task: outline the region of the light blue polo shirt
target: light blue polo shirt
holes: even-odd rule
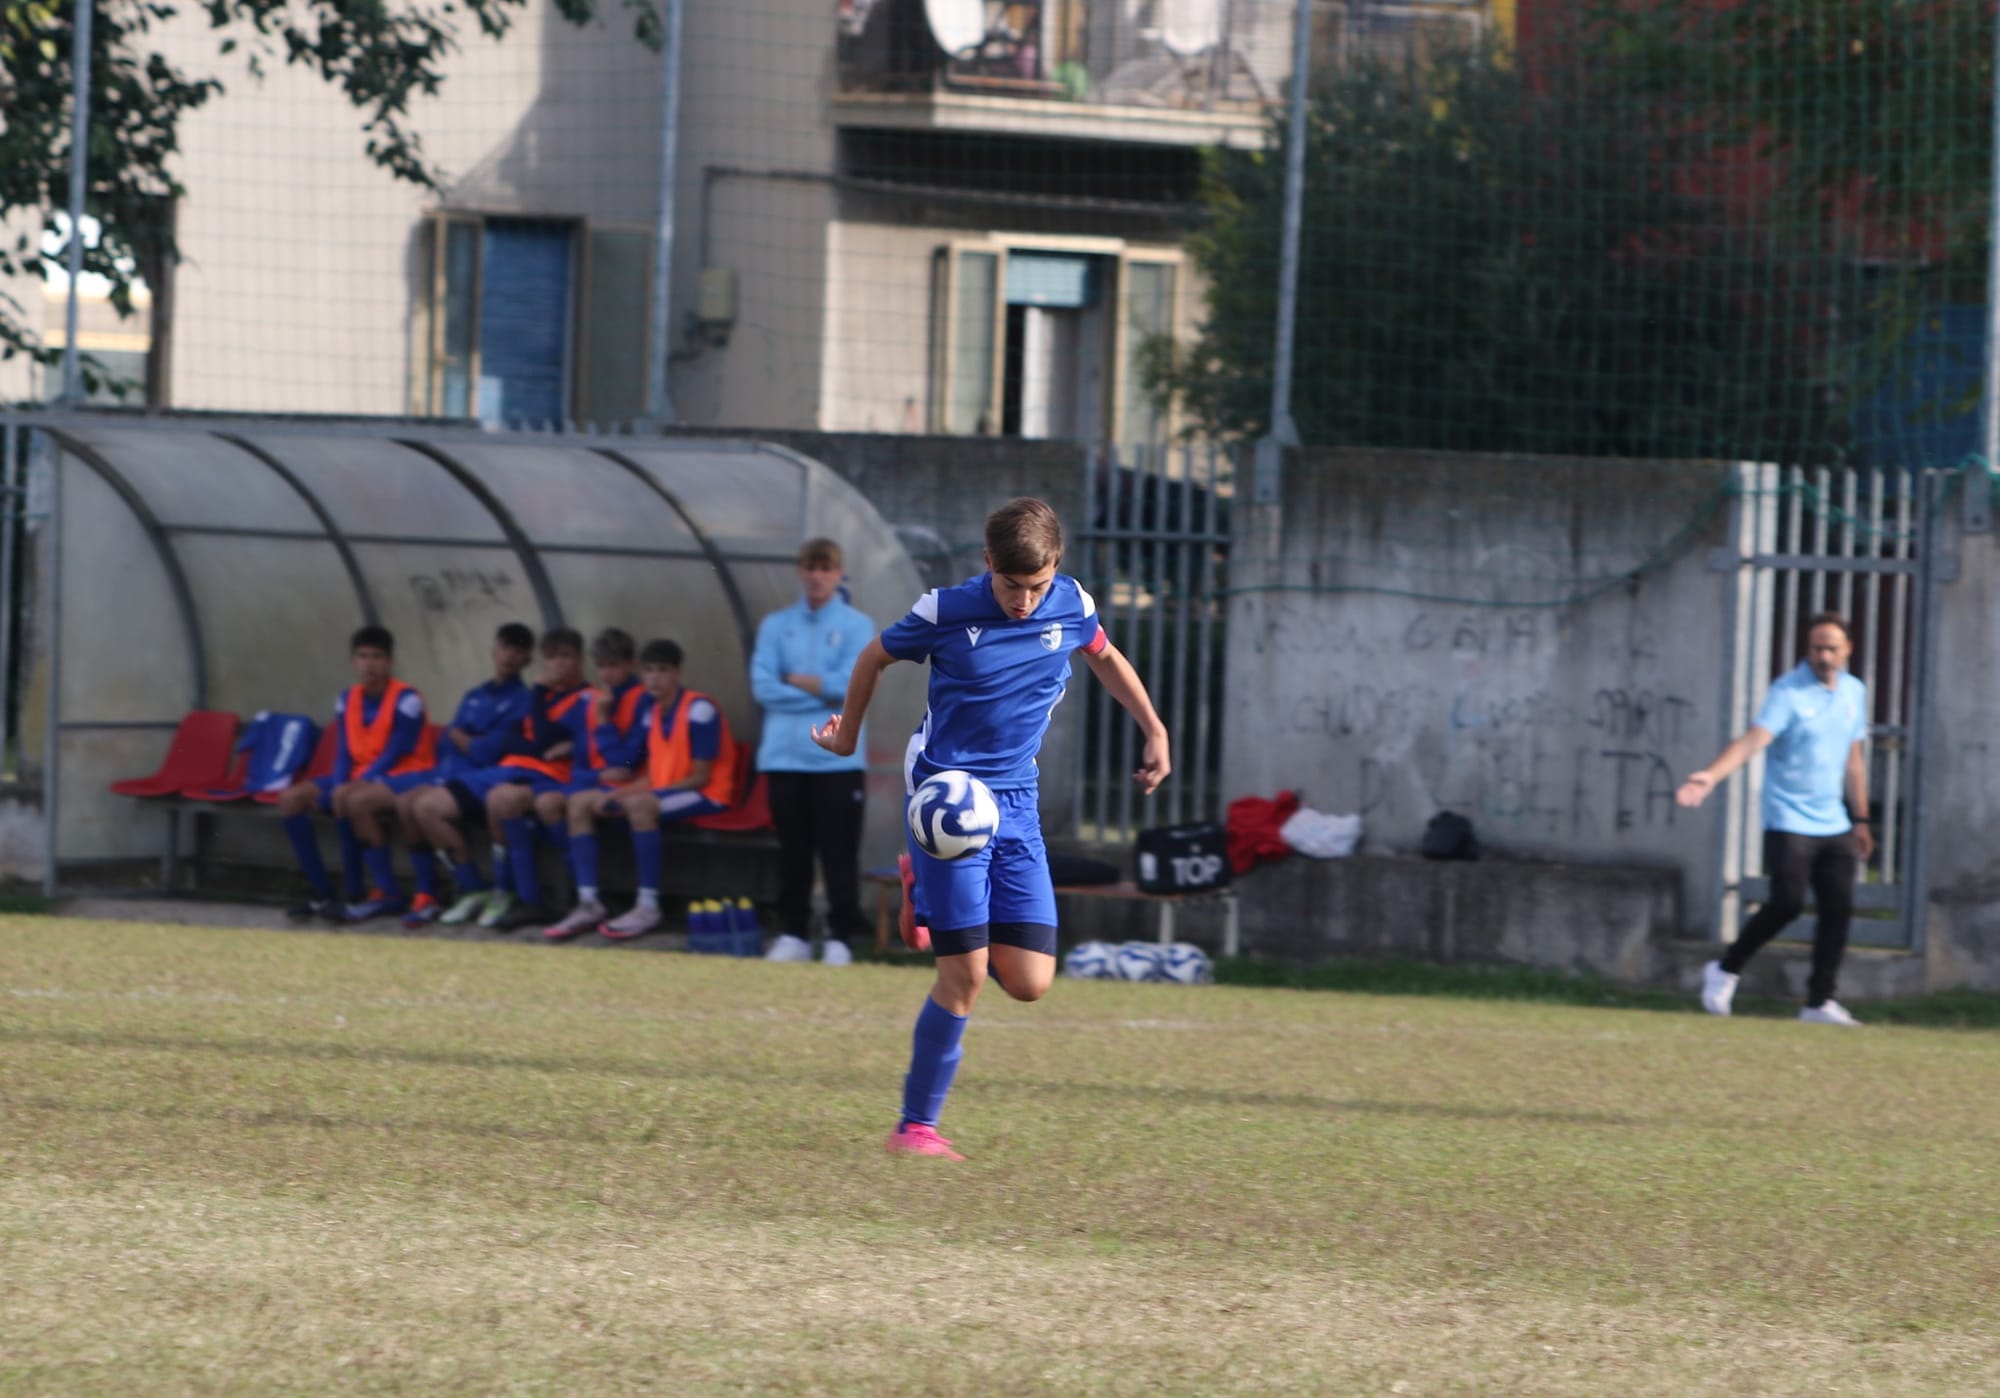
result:
[[[1851,674],[1842,672],[1831,690],[1821,682],[1805,662],[1774,682],[1753,723],[1774,735],[1767,751],[1762,797],[1762,817],[1764,829],[1813,836],[1839,835],[1852,828],[1843,795],[1846,760],[1853,744],[1866,738],[1869,728],[1869,708],[1865,686]]]

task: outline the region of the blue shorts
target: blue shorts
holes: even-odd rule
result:
[[[539,774],[525,768],[502,766],[495,766],[461,774],[451,779],[446,785],[462,788],[481,804],[493,790],[501,786],[515,784],[528,784]]]
[[[379,783],[398,796],[412,789],[433,784],[435,780],[435,769],[426,769],[418,772],[389,776],[379,779]],[[331,776],[324,776],[313,779],[319,791],[319,809],[331,812],[331,794],[337,786],[359,782],[361,778],[350,778],[349,783],[341,783]]]
[[[710,800],[697,791],[683,788],[655,792],[662,824],[673,824],[727,811],[728,807]],[[607,817],[622,817],[624,813],[617,801],[609,801],[602,807],[600,814]]]
[[[938,956],[960,955],[995,943],[1053,956],[1057,945],[1057,910],[1040,824],[1036,787],[994,790],[1000,816],[997,833],[981,851],[955,861],[941,861],[925,853],[905,830],[915,872],[917,921],[930,928],[933,952]]]

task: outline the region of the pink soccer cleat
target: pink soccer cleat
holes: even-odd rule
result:
[[[916,925],[914,897],[915,878],[912,857],[906,852],[898,855],[898,869],[903,895],[898,915],[898,926],[901,939],[910,950],[927,953],[931,947],[929,928]]]
[[[933,1127],[917,1123],[904,1122],[888,1137],[885,1148],[889,1154],[935,1157],[955,1161],[964,1161],[965,1157],[952,1149],[951,1143],[938,1135]]]

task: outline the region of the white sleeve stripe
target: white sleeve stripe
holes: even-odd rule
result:
[[[927,622],[936,625],[938,618],[938,594],[936,590],[931,590],[918,599],[911,609],[912,613]]]
[[[1094,599],[1087,590],[1079,583],[1077,589],[1081,604],[1083,617],[1087,619],[1095,616],[1096,610]]]

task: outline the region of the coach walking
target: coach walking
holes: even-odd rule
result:
[[[1845,669],[1853,648],[1850,625],[1838,614],[1820,612],[1808,622],[1808,659],[1773,685],[1750,729],[1732,741],[1712,763],[1688,777],[1676,794],[1681,806],[1696,807],[1723,781],[1760,751],[1769,749],[1762,796],[1765,864],[1770,895],[1720,959],[1704,966],[1701,1004],[1709,1013],[1728,1016],[1740,973],[1754,954],[1801,914],[1809,885],[1818,917],[1803,1021],[1846,1026],[1860,1023],[1833,998],[1852,913],[1857,870],[1874,849],[1868,819],[1867,770],[1863,748],[1870,721],[1866,687]]]

